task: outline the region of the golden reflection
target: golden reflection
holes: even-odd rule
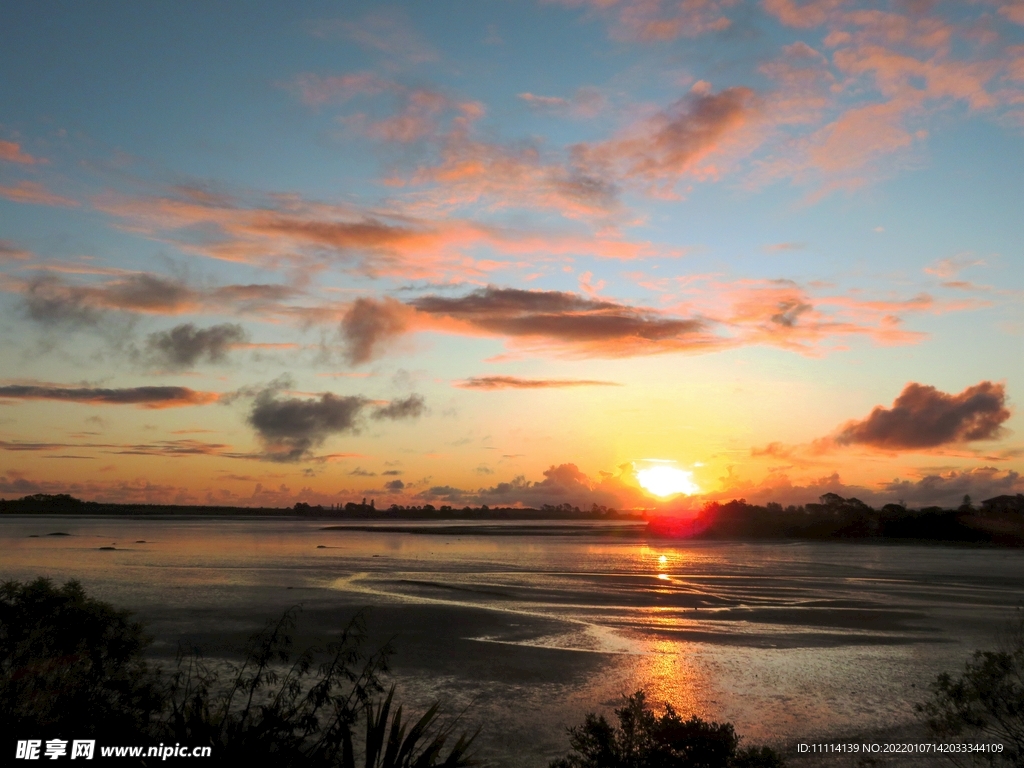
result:
[[[638,665],[633,682],[633,690],[642,689],[646,692],[648,700],[659,714],[667,701],[685,718],[692,714],[704,715],[707,711],[710,698],[709,682],[690,652],[692,645],[667,639],[652,639],[646,642],[642,662]]]

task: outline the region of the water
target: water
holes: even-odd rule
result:
[[[655,702],[670,701],[683,713],[732,722],[747,741],[779,744],[875,730],[913,721],[912,709],[940,670],[957,671],[974,648],[989,647],[1024,595],[1024,551],[833,543],[677,543],[611,535],[599,524],[463,525],[403,523],[411,532],[288,520],[19,518],[0,518],[0,578],[78,578],[90,594],[136,611],[156,637],[154,653],[171,656],[182,639],[200,643],[211,655],[224,654],[291,605],[303,604],[299,643],[331,638],[361,606],[371,606],[369,646],[394,640],[393,670],[403,700],[419,706],[438,698],[470,728],[483,723],[480,751],[504,765],[541,766],[568,749],[565,727],[581,722],[584,712],[616,706],[623,695],[643,687]]]

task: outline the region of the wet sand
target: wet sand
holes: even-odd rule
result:
[[[916,728],[912,709],[940,670],[956,671],[974,648],[991,646],[996,631],[1020,599],[1024,577],[1024,554],[1018,551],[830,544],[667,544],[662,541],[617,541],[584,531],[537,533],[503,526],[503,534],[358,530],[282,521],[0,520],[1,578],[79,578],[90,593],[137,612],[155,637],[154,656],[169,660],[183,641],[200,645],[208,657],[231,656],[250,634],[294,604],[303,605],[295,647],[332,640],[356,611],[369,605],[367,651],[393,642],[392,670],[402,700],[421,708],[440,698],[448,714],[461,713],[468,730],[481,725],[480,754],[502,766],[542,766],[569,747],[564,728],[580,723],[587,711],[609,711],[641,686],[654,702],[671,701],[683,713],[732,722],[749,743],[770,743],[789,750],[797,742]],[[795,755],[793,765],[815,765],[814,758]]]

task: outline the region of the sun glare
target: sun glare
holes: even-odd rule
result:
[[[680,494],[691,494],[698,493],[699,489],[693,480],[691,472],[663,464],[659,464],[636,471],[636,475],[639,482],[644,489],[657,496],[664,497]]]

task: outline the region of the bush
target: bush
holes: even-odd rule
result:
[[[402,706],[391,714],[394,686],[378,705],[376,697],[383,692],[380,676],[387,671],[388,646],[367,658],[360,653],[365,636],[364,614],[357,614],[342,633],[340,640],[321,651],[313,647],[295,655],[290,648],[297,610],[293,609],[251,638],[242,665],[232,666],[226,680],[195,651],[179,656],[178,665],[167,690],[168,716],[162,725],[161,741],[213,746],[212,755],[227,764],[255,764],[269,758],[276,767],[355,767],[357,720],[365,720],[362,764],[369,768],[462,766],[474,764],[466,754],[473,738],[462,735],[445,757],[441,755],[455,725],[438,726],[436,703],[409,730],[402,722]],[[313,667],[317,655],[322,661]]]
[[[354,768],[358,764],[367,768],[453,768],[475,764],[467,753],[475,737],[462,735],[445,751],[456,724],[440,725],[436,703],[411,726],[403,722],[401,705],[393,709],[394,688],[381,700],[390,647],[366,657],[361,650],[365,637],[364,614],[358,614],[344,630],[339,641],[321,650],[313,647],[297,654],[290,648],[298,608],[289,611],[251,638],[240,665],[229,665],[227,675],[205,662],[197,650],[179,654],[175,668],[165,675],[148,667],[143,655],[150,642],[139,623],[130,621],[130,614],[88,597],[74,580],[57,589],[47,579],[24,584],[10,581],[0,586],[0,720],[17,739],[94,738],[100,745],[172,743],[213,747],[208,764],[242,765],[271,763],[279,767],[296,766]]]
[[[976,651],[966,663],[962,674],[955,679],[948,673],[942,673],[931,686],[932,700],[916,706],[936,741],[950,741],[978,743],[998,743],[1004,745],[1002,753],[976,753],[969,756],[950,756],[954,763],[961,765],[979,764],[1024,766],[1024,617],[1020,617],[1003,642],[1003,649],[996,651]]]
[[[0,722],[20,738],[75,738],[86,732],[112,743],[126,743],[149,732],[152,718],[162,707],[158,675],[150,671],[142,655],[150,642],[139,623],[130,621],[130,614],[87,596],[79,583],[73,580],[56,589],[49,580],[39,579],[26,584],[11,581],[0,585]]]
[[[568,728],[572,753],[551,763],[549,768],[782,768],[784,761],[769,747],[739,749],[739,739],[730,723],[709,723],[695,716],[684,721],[669,703],[665,705],[665,712],[659,719],[649,707],[643,690],[626,698],[624,707],[614,710],[620,724],[614,728],[603,715],[588,714],[583,725]]]

